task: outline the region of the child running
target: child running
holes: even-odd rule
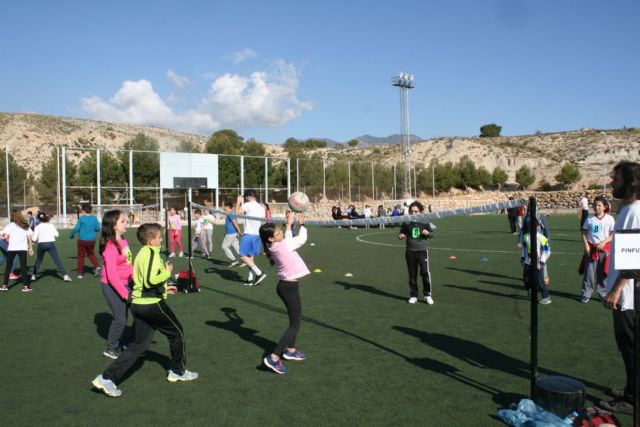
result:
[[[130,293],[133,269],[132,262],[132,255],[127,242],[124,238],[127,228],[127,223],[124,212],[116,209],[106,212],[103,218],[99,250],[103,260],[103,267],[101,275],[102,293],[112,312],[113,318],[107,337],[107,347],[102,356],[113,359],[117,359],[121,352],[121,339],[127,323],[128,314],[127,302]]]
[[[411,221],[402,225],[398,238],[401,240],[406,239],[406,246],[405,257],[407,265],[409,278],[410,297],[407,302],[414,305],[418,300],[417,272],[419,265],[423,284],[423,301],[430,305],[435,304],[432,296],[431,275],[430,277],[427,243],[427,239],[432,237],[432,227],[430,223],[424,223],[417,221]],[[424,207],[419,201],[413,201],[409,207],[409,215],[417,215],[424,212]]]
[[[183,255],[183,250],[181,242],[182,230],[181,217],[173,207],[169,209],[168,221],[169,235],[170,252],[169,257],[175,257],[176,255],[174,249],[176,243],[179,250],[179,256],[182,257]]]
[[[54,225],[49,222],[50,219],[48,215],[44,214],[39,216],[40,222],[35,228],[32,239],[33,241],[38,243],[37,248],[37,255],[31,279],[32,282],[36,281],[38,277],[38,273],[40,266],[45,254],[49,253],[51,257],[54,261],[58,269],[63,276],[63,280],[66,282],[71,282],[71,278],[67,274],[58,254],[55,244],[55,239],[60,236]]]
[[[233,267],[239,265],[239,262],[234,255],[230,248],[232,247],[238,255],[239,253],[239,246],[238,235],[242,235],[239,227],[233,214],[234,203],[230,200],[224,203],[224,210],[227,214],[225,221],[225,234],[221,248],[222,247],[224,253],[230,261],[228,267]]]
[[[207,246],[206,237],[204,226],[204,218],[202,218],[202,214],[200,209],[196,209],[194,212],[195,228],[195,234],[192,240],[191,245],[191,249],[190,258],[193,258],[194,253],[196,248],[200,246],[202,252],[206,258],[210,258],[210,253]]]
[[[70,238],[74,237],[76,233],[79,233],[77,244],[77,278],[82,279],[83,275],[85,255],[89,258],[94,268],[94,276],[100,275],[100,269],[98,261],[94,253],[96,234],[101,230],[101,226],[95,215],[92,215],[92,206],[88,203],[82,204],[82,211],[75,226],[70,234]]]
[[[171,367],[166,378],[169,382],[190,381],[198,379],[198,373],[187,370],[183,329],[179,321],[165,300],[168,294],[175,294],[177,290],[175,286],[169,286],[167,282],[173,270],[172,263],[163,263],[160,255],[163,227],[159,224],[143,224],[138,228],[137,238],[144,246],[135,257],[133,278],[134,286],[131,295],[131,308],[134,318],[134,342],[101,374],[92,381],[92,386],[110,397],[119,397],[123,393],[117,386],[137,360],[147,349],[151,343],[156,329],[165,335],[169,341],[171,356]]]
[[[32,241],[31,238],[33,233],[27,221],[19,210],[14,210],[11,215],[11,222],[6,226],[2,232],[3,237],[8,240],[7,259],[3,285],[0,289],[1,292],[8,291],[9,276],[11,272],[14,260],[17,257],[20,261],[22,281],[22,292],[31,292],[32,290],[28,278],[27,255],[33,255]]]
[[[528,292],[531,293],[530,284],[530,278],[533,272],[532,269],[535,268],[540,271],[537,276],[538,280],[538,287],[543,297],[538,303],[545,305],[552,303],[550,298],[547,286],[544,281],[543,269],[551,254],[549,242],[542,232],[542,227],[537,217],[535,222],[537,249],[538,261],[537,266],[532,266],[530,257],[532,252],[531,243],[531,237],[528,231],[523,237],[523,244],[521,258],[521,262],[523,265],[523,279],[524,285]]]
[[[276,264],[279,280],[276,290],[278,295],[286,306],[289,318],[289,326],[280,339],[273,352],[263,358],[264,365],[278,374],[283,374],[287,371],[280,359],[280,355],[287,360],[304,360],[307,356],[296,349],[296,339],[300,326],[302,313],[298,279],[309,274],[309,270],[297,251],[307,240],[307,231],[304,225],[304,214],[297,214],[300,226],[298,235],[294,238],[291,233],[291,228],[294,221],[295,215],[289,212],[286,217],[286,230],[283,236],[282,228],[273,223],[264,223],[258,231],[266,254],[271,264]]]

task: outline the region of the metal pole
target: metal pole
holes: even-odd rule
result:
[[[240,178],[241,182],[240,183],[240,187],[241,195],[244,194],[244,156],[240,156]]]
[[[192,280],[192,273],[193,269],[191,256],[193,256],[193,252],[191,240],[192,239],[191,235],[192,217],[192,190],[190,187],[188,190],[188,204],[187,202],[188,208],[188,247],[189,251],[188,255],[189,259],[189,264],[188,268],[189,274],[189,289],[192,289],[193,285]]]
[[[62,157],[61,161],[62,169],[62,187],[61,185],[62,193],[62,215],[66,222],[67,212],[66,187],[66,147],[62,146]]]
[[[531,327],[530,370],[530,395],[532,400],[536,401],[536,381],[538,374],[538,302],[537,298],[538,288],[538,276],[543,273],[537,269],[538,261],[538,250],[536,217],[537,209],[537,202],[535,197],[531,197],[529,205],[529,225],[530,259],[531,273],[529,279],[529,288],[531,291],[530,305],[531,319]]]
[[[326,200],[326,158],[323,157],[322,161],[324,162],[322,164],[323,168],[323,200]]]
[[[287,158],[287,201],[291,194],[291,159],[289,158]]]
[[[10,221],[11,216],[10,199],[10,178],[9,167],[9,147],[7,144],[5,147],[5,160],[6,176],[6,180],[7,202],[7,217]]]
[[[61,212],[60,189],[60,153],[59,146],[56,146],[56,159],[57,175],[56,177],[57,181],[56,192],[57,207],[56,214],[59,219],[60,217]]]
[[[133,172],[133,151],[129,149],[129,176],[130,198],[130,206],[133,207],[134,201]]]
[[[158,206],[159,214],[159,218],[162,218],[162,211],[164,206],[163,195],[163,190],[161,186],[159,184],[158,187],[158,192],[159,202]]]
[[[264,202],[268,204],[268,157],[266,157],[264,158],[265,162],[264,169],[265,191],[265,195]]]
[[[634,276],[634,344],[634,414],[634,426],[640,426],[640,375],[639,371],[640,365],[640,306],[637,301],[640,301],[640,271],[637,270],[633,272]]]
[[[414,165],[413,170],[413,174],[414,192],[414,198],[418,198],[417,181],[416,168]]]
[[[96,167],[97,189],[97,203],[100,207],[101,203],[101,172],[100,174],[101,162],[100,149],[96,149]]]
[[[371,168],[372,186],[372,197],[375,201],[375,187],[374,170],[374,165],[375,164],[371,163]]]
[[[394,200],[397,199],[396,179],[396,166],[394,163],[393,168],[393,197],[392,197]]]
[[[351,163],[352,162],[348,161],[348,199],[350,204],[352,200],[351,187]]]

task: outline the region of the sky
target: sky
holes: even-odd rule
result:
[[[409,91],[410,132],[423,138],[478,135],[480,126],[491,122],[502,126],[502,135],[522,135],[589,128],[608,129],[640,126],[640,0],[406,0],[401,2],[345,1],[152,1],[32,0],[0,3],[0,111],[41,114],[150,125],[206,135],[221,129],[233,129],[243,137],[277,145],[289,138],[329,138],[342,143],[365,134],[382,137],[401,132],[399,89],[391,85],[391,78],[401,72],[413,73],[416,87]]]

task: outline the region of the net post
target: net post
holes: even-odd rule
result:
[[[192,275],[193,269],[191,255],[192,257],[192,238],[191,234],[192,218],[192,190],[190,187],[188,190],[188,200],[187,204],[188,208],[188,244],[189,254],[188,252],[189,260],[188,266],[189,276],[189,289],[192,289],[193,284],[192,281]]]
[[[169,242],[170,236],[170,232],[168,214],[168,202],[165,208],[165,251],[166,255],[169,255],[169,247],[170,243]]]
[[[531,309],[531,337],[530,360],[530,396],[535,403],[536,397],[536,381],[538,374],[538,306],[537,302],[538,284],[538,277],[541,272],[537,270],[538,260],[538,250],[536,217],[537,213],[537,201],[535,197],[530,197],[529,206],[529,233],[530,263],[529,288],[531,291],[530,305]],[[527,250],[525,241],[523,243],[525,251]]]

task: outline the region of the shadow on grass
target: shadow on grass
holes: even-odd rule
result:
[[[443,287],[447,287],[461,290],[470,291],[476,292],[488,295],[500,297],[504,298],[508,298],[520,300],[529,300],[529,298],[525,295],[511,294],[507,294],[493,291],[476,287],[445,284],[444,283]],[[524,291],[524,287],[520,287],[523,291]]]
[[[94,325],[96,326],[96,330],[97,334],[105,340],[109,339],[108,338],[108,334],[113,318],[112,314],[104,312],[94,314]],[[124,330],[120,343],[125,344],[131,342],[131,338],[133,335],[133,331],[132,327],[127,325]]]
[[[431,347],[448,354],[476,368],[493,370],[503,372],[526,379],[530,379],[530,364],[518,359],[492,349],[486,345],[456,337],[437,333],[431,333],[401,326],[393,326],[392,329],[417,338],[422,342]],[[494,395],[492,400],[505,406],[511,402],[503,403],[507,399],[511,399],[513,395],[504,393],[488,385],[477,382],[459,374],[457,369],[445,364],[441,366],[433,362],[416,365],[455,379],[480,390]],[[576,378],[590,388],[606,392],[608,388],[580,379]],[[546,369],[539,369],[540,373],[547,375],[563,375],[565,374]],[[587,394],[587,399],[596,400],[595,396]],[[426,359],[413,359],[417,361]]]
[[[335,284],[343,286],[345,290],[356,289],[356,290],[370,293],[376,295],[393,299],[405,301],[405,298],[400,296],[383,291],[376,288],[372,286],[359,284],[355,284],[342,281],[336,281]]]
[[[144,356],[139,358],[131,368],[127,372],[122,379],[120,383],[123,383],[131,376],[142,367],[145,361],[155,362],[163,368],[163,375],[166,376],[168,370],[171,369],[171,361],[169,357],[163,354],[158,353],[154,351],[147,350]],[[153,340],[152,343],[156,343]]]
[[[234,282],[244,282],[245,280],[240,273],[236,270],[222,269],[214,267],[208,267],[204,269],[205,274],[209,274],[214,273],[219,275],[222,279],[227,280]]]
[[[257,335],[259,331],[249,328],[243,326],[244,320],[239,315],[236,309],[231,307],[224,307],[220,309],[223,312],[227,319],[226,321],[218,321],[212,320],[204,321],[207,325],[225,330],[234,333],[243,340],[251,343],[261,348],[264,352],[264,354],[269,354],[275,347],[277,343]]]
[[[496,273],[477,270],[465,269],[454,267],[447,267],[448,270],[452,270],[467,273],[476,276],[488,276],[498,278],[510,279],[520,281],[523,279],[520,277],[514,277]]]

